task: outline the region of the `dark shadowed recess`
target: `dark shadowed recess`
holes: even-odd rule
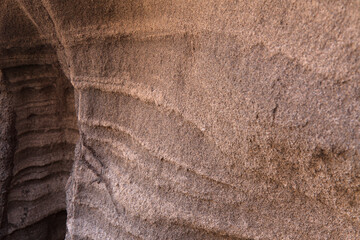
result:
[[[23,229],[18,230],[12,233],[5,238],[5,240],[13,239],[30,240],[36,239],[41,240],[60,240],[64,239],[66,231],[66,225],[65,227],[67,215],[65,210],[51,215]]]
[[[78,129],[75,111],[74,94],[74,89],[70,82],[63,73],[58,63],[50,63],[12,66],[2,70],[6,90],[11,100],[9,104],[13,116],[11,126],[14,126],[14,137],[11,154],[9,156],[8,180],[5,188],[4,207],[4,214],[1,223],[0,239],[9,240],[59,240],[65,238],[66,228],[66,195],[65,187],[72,167],[75,145],[78,139]]]

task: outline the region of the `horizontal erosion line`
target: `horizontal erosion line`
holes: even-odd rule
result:
[[[34,84],[42,84],[40,85],[47,84],[54,84],[56,83],[56,79],[60,77],[51,71],[49,71],[48,74],[44,74],[43,72],[38,75],[30,76],[24,76],[25,74],[29,74],[25,72],[18,77],[13,77],[9,78],[10,87],[12,88],[17,87]],[[22,67],[18,67],[16,68],[20,68]]]
[[[65,188],[66,187],[62,186],[62,191],[58,191],[58,189],[52,189],[49,192],[46,188],[40,190],[44,191],[48,191],[47,192],[36,191],[36,197],[31,199],[25,197],[29,197],[25,195],[24,198],[21,199],[17,198],[11,198],[11,188],[10,190],[10,194],[8,202],[9,208],[9,210],[20,207],[25,207],[22,205],[29,205],[27,204],[37,205],[35,204],[43,201],[47,201],[52,200],[48,198],[59,196],[57,195],[64,195],[65,193]],[[39,197],[38,194],[41,194]],[[65,203],[65,198],[64,201]]]
[[[30,108],[34,109],[33,108],[47,107],[56,105],[57,101],[57,99],[54,99],[50,100],[45,100],[39,101],[27,102],[26,104],[20,105],[15,106],[15,110],[17,111],[21,110],[25,110]]]
[[[16,180],[16,178],[25,176],[26,175],[41,171],[49,170],[52,168],[59,167],[63,167],[65,170],[67,167],[71,167],[73,160],[72,156],[58,156],[58,158],[56,158],[52,161],[46,161],[48,162],[40,161],[41,160],[35,162],[33,161],[27,163],[31,163],[26,165],[23,168],[19,169],[15,172],[13,172],[13,180]],[[74,153],[72,152],[68,154],[67,155],[71,155]]]
[[[14,185],[18,180],[18,178],[21,178],[29,174],[33,174],[31,172],[29,173],[28,171],[35,171],[35,170],[39,171],[44,170],[42,171],[47,171],[52,168],[53,165],[63,168],[58,168],[61,170],[71,171],[72,163],[73,165],[74,160],[72,157],[66,156],[57,156],[57,158],[55,158],[51,161],[42,162],[40,157],[37,162],[26,162],[29,164],[21,164],[25,166],[18,167],[20,166],[16,165],[17,169],[13,170],[13,175],[14,175],[13,179]],[[71,154],[69,152],[69,156],[70,155],[74,154],[71,152]],[[48,155],[47,158],[45,159],[48,159]]]
[[[151,90],[146,86],[143,87],[146,89],[140,89],[135,86],[126,86],[122,83],[114,83],[114,81],[119,79],[115,77],[105,78],[91,77],[77,76],[73,82],[75,88],[79,90],[97,89],[103,92],[116,93],[120,93],[124,95],[140,101],[140,102],[151,105],[155,107],[160,111],[166,113],[174,113],[178,116],[175,117],[181,118],[181,121],[190,125],[201,132],[204,133],[198,125],[192,121],[188,119],[176,108],[166,105],[166,102],[164,101],[162,96],[154,96]],[[109,83],[104,81],[104,79],[109,79],[113,80],[113,81]],[[209,139],[212,138],[209,136],[205,136]]]
[[[125,153],[128,147],[122,147],[120,142],[118,142],[114,139],[108,138],[106,139],[99,137],[90,136],[86,138],[93,141],[98,142],[98,146],[104,145],[105,149],[109,146],[109,149],[104,151],[111,153],[109,154],[116,159],[119,158],[129,162],[133,166],[135,166],[134,176],[139,176],[136,178],[141,179],[142,175],[141,176],[142,170],[148,170],[156,172],[158,169],[155,161],[147,162],[148,164],[142,164],[139,162],[137,157],[131,157]],[[218,186],[224,187],[223,183],[220,183],[208,176],[201,175],[196,171],[188,168],[178,163],[174,160],[171,160],[168,158],[161,157],[154,155],[147,149],[142,146],[143,145],[131,136],[129,137],[140,145],[136,147],[138,147],[145,151],[153,158],[167,163],[175,169],[180,167],[190,174],[191,178],[195,179],[198,178],[218,184]],[[217,199],[211,198],[204,198],[199,194],[193,194],[189,192],[185,192],[180,189],[172,188],[174,192],[187,196],[194,199],[199,199],[203,201],[210,202],[220,202],[222,201]],[[169,180],[162,176],[158,176],[164,182]],[[238,189],[235,189],[236,192],[243,194],[242,190],[239,192]],[[146,165],[145,169],[141,166]],[[225,186],[228,190],[229,186]],[[230,188],[233,192],[234,188]],[[171,181],[175,184],[177,182]],[[94,155],[91,153],[92,157]]]
[[[16,169],[18,170],[13,170],[13,176],[15,176],[19,174],[22,174],[23,171],[27,171],[28,168],[40,168],[45,167],[63,162],[65,163],[69,161],[73,163],[73,157],[75,153],[75,151],[72,147],[71,149],[64,149],[63,151],[55,152],[50,152],[46,154],[34,157],[35,156],[29,156],[25,158],[20,162],[18,161],[14,163],[14,167],[18,168]],[[52,155],[54,158],[51,159],[51,161],[43,161],[44,159],[49,160],[50,156],[48,155]],[[27,159],[31,159],[31,161],[26,161]],[[73,147],[75,148],[75,143]]]
[[[55,82],[45,82],[41,85],[39,84],[37,85],[33,83],[34,84],[26,84],[26,83],[23,85],[14,87],[13,85],[9,91],[16,95],[20,93],[20,97],[25,91],[31,91],[31,93],[36,94],[38,94],[44,92],[46,89],[49,93],[52,90],[55,90],[56,88]],[[54,96],[55,94],[57,92],[53,91]],[[49,94],[49,98],[51,95],[53,94]]]
[[[57,155],[58,154],[64,153],[64,150],[58,147],[60,142],[61,143],[65,143],[65,142],[70,146],[75,146],[75,142],[64,141],[58,142],[64,139],[59,139],[59,141],[57,139],[55,139],[51,142],[45,139],[43,142],[36,144],[28,144],[27,146],[23,146],[15,151],[14,159],[14,163],[15,163],[20,160],[23,161],[28,158],[33,157],[39,157],[46,154],[51,154],[56,151]],[[24,157],[22,154],[29,149],[30,149],[30,154],[33,149],[40,148],[44,148],[48,146],[52,146],[51,150],[50,150],[44,154],[41,150],[39,153],[34,152],[34,155],[29,155]]]
[[[202,229],[204,228],[200,225],[197,226],[191,223],[182,221],[181,220],[180,225],[186,226],[190,224],[191,227],[192,225],[192,228],[197,229]],[[86,206],[88,204],[93,204],[90,202],[86,202],[82,203],[77,202],[73,203],[76,205],[77,204],[81,204],[79,205],[84,204]],[[127,201],[127,204],[123,205],[124,206],[128,206],[125,208],[131,209],[131,203]],[[99,209],[101,213],[103,212],[101,208]],[[94,210],[96,211],[97,207],[96,206]],[[127,213],[129,213],[128,211]],[[207,227],[206,229],[208,229]],[[131,214],[131,211],[130,212]],[[184,224],[186,225],[183,225]],[[211,229],[210,230],[211,232]]]
[[[137,142],[142,147],[154,156],[155,156],[159,159],[163,158],[172,163],[178,166],[193,172],[197,175],[202,177],[208,180],[222,185],[234,189],[242,191],[239,189],[235,186],[229,183],[223,182],[219,180],[212,178],[209,176],[203,174],[191,168],[191,166],[181,165],[178,161],[170,159],[169,157],[166,157],[162,155],[159,156],[159,153],[147,147],[146,146],[132,131],[121,126],[110,122],[108,121],[103,121],[79,120],[79,124],[84,124],[90,127],[101,127],[108,128],[112,129],[116,131],[122,132],[128,135]]]
[[[144,103],[152,104],[157,107],[160,107],[166,111],[171,112],[171,111],[176,112],[177,115],[183,115],[176,109],[163,104],[165,103],[161,100],[157,100],[155,96],[153,97],[146,97],[151,95],[151,91],[140,90],[142,94],[139,94],[139,90],[134,86],[125,86],[121,83],[113,83],[115,82],[109,83],[105,82],[104,79],[119,79],[117,78],[103,78],[102,82],[98,77],[75,77],[75,80],[73,81],[74,87],[80,90],[95,89],[106,92],[113,93],[120,93],[138,100]],[[185,120],[186,122],[190,122],[189,120]]]
[[[38,113],[29,113],[26,117],[22,118],[17,118],[16,120],[16,124],[20,124],[21,123],[25,125],[26,124],[26,121],[28,121],[32,118],[44,119],[53,120],[57,120],[53,122],[57,122],[58,118],[58,116],[54,113],[36,114]],[[24,121],[25,123],[23,123]]]
[[[30,92],[31,96],[30,97],[28,92],[24,94],[20,92],[22,91],[14,93],[16,100],[17,100],[15,106],[14,105],[15,110],[21,109],[22,107],[25,108],[32,105],[40,105],[40,107],[42,103],[50,103],[55,104],[58,102],[58,98],[56,98],[56,92],[54,87],[53,91],[54,90],[52,94],[48,94],[48,95],[41,94],[39,90],[32,90],[28,89],[32,92]],[[28,96],[23,96],[26,95]]]
[[[25,53],[25,54],[29,53],[33,55],[40,54],[51,54],[56,55],[56,49],[53,45],[45,43],[41,44],[34,44],[24,45],[20,44],[16,45],[10,45],[6,46],[2,45],[1,48],[2,52],[5,54],[21,53]]]
[[[64,36],[67,38],[66,43],[69,47],[72,47],[86,43],[87,43],[91,40],[103,41],[107,38],[130,39],[146,40],[151,39],[167,38],[173,36],[180,36],[185,35],[190,33],[184,30],[180,31],[175,31],[171,29],[161,29],[149,31],[131,29],[128,31],[118,31],[122,28],[103,28],[99,31],[98,28],[90,29],[85,29],[81,28],[81,30],[71,31],[64,32]]]
[[[17,146],[15,152],[16,153],[22,151],[22,150],[30,147],[32,148],[37,147],[41,147],[45,145],[45,146],[51,144],[56,144],[60,141],[65,141],[64,132],[60,131],[61,132],[54,132],[42,133],[44,137],[38,138],[32,138],[28,136],[25,136],[17,139]]]
[[[68,144],[64,147],[54,147],[50,149],[46,148],[48,149],[43,150],[42,147],[26,148],[22,153],[15,156],[14,161],[14,168],[18,168],[18,166],[21,166],[26,165],[28,159],[31,159],[31,162],[36,162],[43,161],[45,157],[46,161],[43,162],[49,162],[54,160],[73,158],[74,151],[76,143],[70,143],[72,144]],[[36,151],[33,150],[36,148],[40,148],[40,150]]]
[[[8,73],[9,75],[9,82],[12,83],[21,83],[24,81],[29,80],[27,81],[46,78],[50,79],[56,76],[58,76],[56,69],[53,64],[39,64],[35,62],[35,63],[26,64],[12,67],[4,68],[4,71]]]
[[[31,64],[27,64],[13,67],[5,68],[4,69],[4,70],[9,71],[15,71],[18,75],[18,72],[24,71],[24,69],[29,69],[33,72],[33,70],[37,70],[46,68],[53,69],[54,69],[53,65],[51,64],[45,64],[29,63]],[[50,73],[53,71],[45,71],[45,72],[45,73]],[[39,73],[44,74],[44,71],[40,71]],[[24,77],[23,75],[19,75],[22,77]],[[30,75],[30,76],[33,75],[33,73]],[[26,77],[30,77],[28,76],[26,76]]]
[[[161,25],[154,29],[154,25],[148,27],[149,30],[137,28],[136,27],[125,29],[124,26],[131,26],[132,23],[127,23],[123,22],[125,23],[112,24],[112,26],[106,25],[101,25],[100,27],[97,25],[80,28],[73,30],[64,31],[63,35],[64,35],[66,39],[66,44],[71,47],[84,44],[88,44],[89,40],[94,40],[102,42],[107,38],[129,39],[142,40],[150,40],[152,39],[157,40],[163,38],[175,37],[180,36],[192,36],[204,34],[213,34],[229,36],[241,36],[244,32],[240,30],[229,31],[229,30],[222,31],[218,31],[211,29],[203,28],[191,29],[188,31],[178,27],[169,28],[165,28]]]
[[[142,167],[143,164],[139,164],[137,160],[129,157],[122,153],[125,151],[121,150],[122,152],[121,157],[117,151],[112,151],[110,148],[109,152],[111,152],[111,156],[117,159],[122,159],[129,162],[132,166],[131,167],[136,166],[134,171],[132,173],[132,177],[135,177],[135,181],[139,187],[143,185],[147,186],[147,188],[156,188],[152,190],[161,192],[159,187],[165,187],[170,186],[169,179],[163,176],[158,176],[163,183],[167,183],[169,185],[163,184],[165,185],[154,186],[150,184],[141,184],[141,179],[145,179],[146,182],[155,180],[157,178],[152,178],[151,176],[147,176],[144,178],[142,170],[148,170],[154,172],[160,169],[156,167],[156,163],[149,163],[146,168]],[[194,193],[183,191],[180,189],[175,187],[171,187],[171,190],[175,193],[193,199],[200,200],[204,202],[214,202],[221,203],[222,201],[218,199],[214,198],[205,198],[199,193],[194,192]],[[195,181],[200,178],[205,179],[204,176],[196,174],[196,171],[191,170],[187,170],[191,174],[191,178]],[[170,160],[164,158],[160,161],[165,161],[170,164],[176,168],[181,167],[185,170],[186,168],[179,164],[175,164]],[[92,137],[88,139],[91,139],[107,145],[111,145],[110,141],[104,141],[101,139]],[[119,165],[116,165],[120,171],[124,171],[120,163]],[[172,185],[176,185],[176,181],[171,180]],[[157,156],[150,155],[153,157],[157,158]],[[114,146],[118,151],[119,149]],[[207,177],[206,180],[210,180]]]
[[[55,120],[52,125],[48,126],[40,127],[35,125],[34,127],[31,123],[21,126],[16,126],[17,132],[18,132],[17,137],[18,140],[25,138],[32,135],[42,135],[45,137],[50,133],[63,133],[65,134],[70,132],[79,133],[78,129],[65,126],[66,127],[59,127],[60,123],[59,125]],[[57,128],[52,128],[52,127],[56,127]]]
[[[78,129],[63,127],[59,127],[61,128],[50,128],[36,129],[32,129],[25,131],[20,132],[17,136],[18,139],[20,139],[23,137],[27,137],[34,134],[34,135],[38,134],[55,133],[60,133],[64,132],[65,133],[66,131],[79,133],[79,131]]]
[[[58,99],[45,99],[37,101],[31,101],[25,100],[21,99],[23,100],[17,102],[17,103],[14,107],[15,111],[23,110],[26,109],[31,108],[38,107],[38,108],[51,105],[57,105],[58,101]],[[46,104],[41,104],[44,103]]]
[[[2,68],[22,67],[20,66],[29,65],[50,65],[54,63],[57,63],[57,58],[55,54],[51,53],[52,54],[48,53],[28,54],[18,54],[14,53],[13,56],[9,56],[6,58],[0,58],[0,64],[6,65]],[[14,62],[18,64],[10,64]],[[7,65],[4,64],[7,63]]]
[[[42,64],[52,64],[57,63],[58,59],[55,56],[51,55],[44,56],[44,54],[39,54],[35,55],[33,54],[30,54],[26,55],[19,55],[15,57],[10,57],[2,59],[0,57],[0,68],[19,67],[17,66],[27,65],[35,63]]]
[[[209,35],[209,34],[225,36],[238,37],[243,36],[244,31],[240,30],[236,30],[232,31],[228,30],[220,31],[204,28],[185,30],[182,28],[159,28],[154,30],[154,26],[149,27],[147,28],[152,30],[140,29],[133,28],[127,30],[122,27],[109,27],[106,25],[102,25],[101,27],[97,26],[92,26],[64,32],[65,37],[67,46],[72,47],[89,44],[90,41],[91,43],[98,42],[103,42],[108,38],[116,39],[121,40],[129,40],[148,41],[150,40],[157,41],[160,39],[169,39],[179,37],[188,38],[192,38],[198,35]],[[119,26],[123,26],[123,24],[118,24]]]
[[[37,102],[44,101],[55,101],[59,98],[55,98],[57,97],[56,88],[57,87],[49,85],[47,86],[39,87],[25,86],[10,92],[15,95],[16,100],[21,100],[23,105],[23,102],[33,102],[36,98]]]
[[[69,149],[73,148],[75,145],[74,143],[63,140],[64,141],[53,143],[51,143],[47,142],[47,144],[39,146],[30,146],[15,152],[14,157],[14,161],[20,160],[18,159],[20,158],[24,158],[40,156],[47,154],[57,154],[60,152],[64,152],[64,149],[68,148]],[[35,155],[38,154],[40,155]]]
[[[36,173],[40,171],[44,172],[45,171],[51,170],[51,168],[56,168],[61,169],[71,170],[66,168],[67,167],[71,168],[72,166],[73,160],[71,159],[63,159],[59,160],[48,163],[41,165],[32,165],[25,167],[13,174],[12,183],[13,181],[15,186],[16,184],[16,182],[20,181],[21,178],[30,174]]]
[[[120,93],[140,101],[140,102],[154,106],[159,109],[162,109],[158,111],[170,113],[172,112],[176,114],[183,122],[188,124],[198,130],[205,135],[207,139],[215,144],[215,141],[210,136],[205,134],[201,127],[194,122],[188,119],[176,108],[166,105],[166,101],[163,101],[163,96],[155,96],[151,97],[152,93],[150,90],[140,90],[136,89],[136,86],[125,86],[121,83],[113,83],[115,82],[109,83],[105,82],[104,79],[109,79],[114,80],[119,78],[102,78],[102,81],[95,77],[91,77],[77,76],[73,82],[75,88],[82,90],[93,89],[97,89],[104,92],[116,93]],[[97,79],[97,82],[92,80]]]
[[[27,180],[11,186],[11,190],[14,190],[19,188],[24,187],[28,185],[32,185],[37,184],[35,185],[41,184],[45,182],[51,181],[55,179],[61,178],[65,176],[68,176],[70,172],[70,170],[68,171],[61,170],[54,172],[40,178],[36,178]]]
[[[50,47],[54,46],[57,42],[54,37],[56,37],[52,34],[41,35],[43,36],[36,38],[22,37],[14,38],[10,40],[4,41],[0,41],[0,48],[6,49],[15,47],[18,48],[29,48],[47,46],[45,47]]]
[[[34,91],[38,91],[43,89],[47,87],[56,87],[56,81],[55,81],[57,77],[52,77],[50,78],[54,78],[52,79],[49,78],[51,77],[45,77],[43,78],[32,79],[15,82],[11,83],[10,89],[10,93],[11,92],[15,94],[19,93],[25,89],[27,88],[28,89]]]
[[[37,119],[42,120],[46,119],[50,121],[54,120],[54,122],[58,122],[59,117],[56,112],[52,113],[39,114],[30,112],[26,117],[21,118],[17,118],[16,124],[18,125],[16,126],[20,126],[20,123],[24,125],[28,124],[26,122],[31,120],[33,118]],[[68,115],[70,116],[60,116],[62,117],[61,120],[66,122],[71,120],[76,119],[76,116]]]

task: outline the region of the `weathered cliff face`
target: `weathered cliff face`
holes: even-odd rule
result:
[[[73,164],[75,145],[79,138],[74,101],[74,88],[61,69],[55,49],[48,41],[39,39],[33,24],[15,1],[1,2],[7,6],[2,6],[0,25],[1,47],[0,63],[1,73],[0,81],[1,120],[0,165],[1,177],[0,181],[1,193],[0,207],[1,211],[1,239],[64,239],[66,231],[66,191],[65,187]]]
[[[11,102],[9,105],[12,111],[13,117],[9,120],[14,128],[11,136],[16,138],[16,144],[12,143],[10,155],[7,156],[7,166],[3,168],[8,171],[4,187],[6,194],[5,206],[7,217],[3,224],[10,239],[38,239],[39,235],[47,239],[52,239],[49,235],[59,235],[63,237],[65,233],[64,224],[66,220],[65,186],[73,163],[75,142],[78,134],[75,115],[72,85],[51,65],[38,65],[37,64],[3,68],[3,80],[7,86],[6,94],[10,95]],[[53,229],[47,229],[50,223]],[[25,238],[23,234],[30,235]]]
[[[66,232],[66,239],[359,239],[360,233],[360,1],[155,1],[149,0],[123,1],[3,0],[0,4],[0,57],[1,81],[0,88],[1,118],[0,187],[1,232],[5,239],[63,239]]]

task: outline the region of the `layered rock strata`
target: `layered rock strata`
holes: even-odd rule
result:
[[[56,51],[50,40],[40,37],[31,21],[22,8],[14,1],[3,1],[2,9],[7,9],[2,14],[1,22],[0,64],[1,72],[0,81],[1,123],[0,162],[1,177],[0,181],[1,193],[1,227],[0,238],[8,240],[15,239],[64,239],[66,230],[66,205],[65,186],[73,164],[75,144],[79,138],[75,109],[74,96],[74,88],[61,70]]]
[[[11,163],[10,182],[6,189],[7,193],[6,207],[7,217],[7,229],[8,239],[18,239],[26,233],[30,234],[28,239],[53,239],[49,235],[58,234],[64,236],[64,225],[66,218],[65,186],[71,169],[74,157],[74,148],[78,133],[75,115],[73,88],[68,80],[59,74],[59,70],[54,65],[23,65],[3,69],[3,80],[7,82],[8,94],[12,96],[12,107],[16,141]],[[57,233],[57,228],[61,228],[62,233]],[[61,237],[53,238],[54,239],[61,239]],[[39,223],[45,219],[44,223]]]
[[[67,239],[360,239],[360,1],[154,1],[150,0],[128,1],[36,1],[20,0],[1,3],[12,13],[3,14],[2,27],[6,42],[2,46],[1,67],[7,90],[3,93],[5,127],[1,133],[8,150],[0,155],[5,170],[12,169],[2,183],[9,190],[2,198],[9,234],[24,226],[32,226],[42,219],[48,223],[64,217],[65,189],[67,206]],[[24,199],[34,210],[46,188],[51,194],[43,201],[53,201],[42,214],[22,220],[24,203],[10,204]],[[41,162],[48,160],[63,165],[56,167],[52,164],[29,168],[26,164],[35,163],[35,152],[21,152],[35,144],[42,155],[36,159]],[[42,106],[37,110],[28,108],[35,101],[57,102],[56,112]],[[28,182],[37,190],[31,196],[17,192]],[[27,24],[26,35],[10,31],[12,25],[22,27]],[[73,158],[74,162],[68,184],[64,186]],[[49,111],[46,116],[37,118],[36,111]],[[45,143],[54,140],[57,147],[47,148]],[[10,136],[16,129],[16,144]],[[25,179],[38,178],[37,183]],[[42,175],[45,166],[48,177]],[[73,101],[72,85],[76,93]]]

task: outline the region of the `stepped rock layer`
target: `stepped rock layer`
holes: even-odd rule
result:
[[[360,4],[359,0],[341,1],[318,0],[314,1],[221,1],[217,0],[165,1],[143,0],[125,1],[1,0],[0,15],[0,100],[1,106],[0,199],[1,233],[4,239],[62,239],[83,239],[360,239]]]

